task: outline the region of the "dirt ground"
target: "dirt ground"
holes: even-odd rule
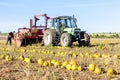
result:
[[[11,45],[5,45],[5,41],[1,40],[0,45],[0,56],[3,54],[8,55],[12,55],[13,59],[7,62],[5,58],[0,58],[0,80],[120,80],[120,57],[119,57],[116,59],[113,58],[114,54],[119,54],[120,52],[120,40],[118,39],[105,39],[107,40],[101,39],[93,39],[91,43],[91,46],[87,47],[78,47],[76,43],[70,48],[65,48],[59,47],[61,48],[53,47],[47,47],[36,45],[29,46],[25,47],[18,48],[14,45],[10,46]],[[72,70],[67,70],[64,68],[60,66],[61,67],[56,67],[52,65],[44,67],[38,64],[37,61],[40,57],[41,58],[45,60],[53,60],[53,59],[61,62],[65,61],[69,61],[73,59],[77,61],[78,65],[82,66],[83,68],[83,70],[82,71]],[[91,63],[93,63],[98,66],[102,69],[102,73],[98,75],[93,72],[90,72],[88,69],[88,65]],[[114,75],[110,76],[108,76],[105,70],[110,67],[112,67],[116,72]],[[18,57],[21,56],[21,55],[25,57],[30,57],[31,61],[32,60],[29,64],[24,61],[24,60],[22,61],[18,60]],[[89,53],[91,55],[99,53],[101,55],[99,58],[95,58],[87,56],[86,55]],[[103,58],[102,55],[103,54],[107,54],[108,56],[107,58]],[[54,53],[53,54],[47,53],[47,51],[54,51]],[[84,56],[83,58],[79,56],[81,55],[79,54],[83,54]],[[59,54],[58,52],[62,53],[63,52],[65,54]],[[45,51],[46,51],[45,53],[41,53]],[[73,52],[72,54],[70,53]],[[76,54],[73,54],[74,53]]]

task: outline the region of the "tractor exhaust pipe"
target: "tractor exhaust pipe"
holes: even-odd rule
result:
[[[33,22],[33,21],[34,20],[30,19],[30,31],[31,33]]]

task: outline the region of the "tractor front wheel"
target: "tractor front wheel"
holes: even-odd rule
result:
[[[71,36],[67,33],[63,33],[61,36],[60,40],[61,46],[71,46],[72,44],[72,40]]]
[[[90,44],[90,36],[86,33],[83,34],[83,39],[78,40],[79,46],[89,46]]]

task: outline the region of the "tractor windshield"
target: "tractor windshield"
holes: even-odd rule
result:
[[[56,28],[64,27],[65,28],[72,28],[72,23],[70,19],[57,19],[57,18],[49,20],[49,24],[47,25],[55,27]]]

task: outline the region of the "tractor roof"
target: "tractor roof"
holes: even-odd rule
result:
[[[70,16],[57,16],[55,17],[50,18],[52,19],[72,19],[72,17]]]

